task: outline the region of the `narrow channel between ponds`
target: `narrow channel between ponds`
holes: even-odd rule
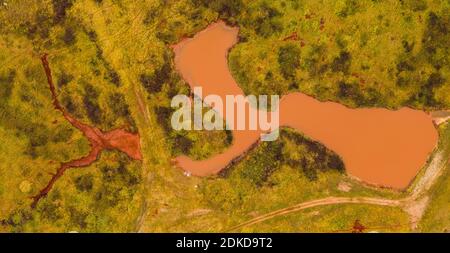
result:
[[[321,102],[311,97],[301,93],[295,92],[282,97],[279,106],[280,126],[288,126],[323,144],[342,158],[348,173],[370,184],[398,189],[406,188],[427,160],[438,141],[438,133],[429,114],[422,111],[405,108],[394,111],[382,108],[351,109],[334,102]],[[229,71],[227,58],[229,50],[237,41],[239,29],[227,26],[224,22],[220,21],[209,26],[204,30],[196,34],[193,38],[185,39],[173,47],[175,54],[175,63],[178,71],[191,88],[202,86],[202,98],[210,95],[219,95],[224,102],[227,95],[245,95]],[[233,143],[229,149],[208,159],[200,161],[195,161],[186,156],[181,156],[176,158],[177,165],[194,175],[203,176],[217,174],[231,162],[245,152],[261,137],[262,130],[233,130]],[[234,120],[221,113],[226,121]]]

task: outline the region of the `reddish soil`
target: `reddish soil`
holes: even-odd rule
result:
[[[280,125],[294,128],[311,138],[320,142],[338,154],[343,160],[348,173],[370,184],[400,189],[404,189],[418,173],[437,143],[438,135],[437,131],[433,124],[431,116],[421,111],[405,108],[395,111],[380,108],[360,109],[352,109],[333,102],[321,102],[304,94],[297,92],[282,96],[280,103]],[[202,97],[213,94],[219,96],[225,101],[225,95],[240,95],[244,94],[229,71],[227,58],[228,52],[233,45],[237,43],[238,28],[228,27],[224,22],[217,22],[197,34],[193,38],[184,40],[174,46],[176,68],[191,87],[202,86]],[[181,168],[198,176],[215,175],[247,151],[259,138],[262,131],[256,130],[233,130],[233,142],[230,148],[224,152],[202,161],[195,161],[185,156],[180,156],[175,159]],[[225,116],[225,121],[234,120]],[[247,119],[249,114],[247,109]]]
[[[140,148],[140,138],[138,134],[130,133],[123,129],[117,129],[104,133],[99,129],[85,124],[72,117],[60,104],[57,97],[55,85],[54,85],[51,71],[47,57],[48,55],[44,54],[41,59],[47,78],[48,83],[51,93],[54,107],[62,113],[65,119],[82,132],[89,141],[91,148],[89,154],[84,157],[61,164],[46,186],[36,195],[32,197],[33,200],[32,205],[33,209],[36,206],[40,199],[46,196],[52,188],[55,183],[64,173],[67,169],[88,166],[97,160],[100,154],[104,149],[113,150],[115,149],[127,154],[130,158],[137,160],[142,160],[142,156]]]
[[[298,36],[296,32],[293,32],[292,34],[284,38],[283,41],[286,41],[291,40],[296,41],[298,40]]]

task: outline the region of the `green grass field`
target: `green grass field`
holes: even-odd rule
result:
[[[139,1],[91,0],[0,0],[0,232],[125,232],[134,231],[157,232],[220,232],[258,216],[305,201],[332,196],[354,197],[358,196],[399,199],[409,193],[365,186],[347,176],[339,158],[325,147],[290,129],[284,129],[280,141],[259,146],[234,167],[218,176],[206,178],[187,177],[170,162],[179,153],[201,160],[222,151],[230,144],[232,137],[225,131],[176,132],[170,128],[170,99],[177,94],[189,94],[189,88],[176,71],[170,46],[182,39],[193,35],[218,19],[240,28],[239,43],[230,51],[229,65],[234,77],[245,92],[255,94],[300,91],[322,100],[331,100],[353,107],[376,107],[397,108],[405,106],[426,110],[450,108],[450,71],[449,56],[450,2],[434,0],[341,0],[335,1],[197,0]],[[356,219],[378,231],[409,231],[408,216],[399,208],[348,204],[307,209],[243,228],[242,232],[332,232],[350,228]],[[59,99],[65,110],[83,122],[106,131],[121,127],[140,134],[143,160],[135,161],[116,151],[103,152],[98,160],[88,167],[70,169],[59,179],[50,193],[35,209],[30,209],[31,197],[44,187],[60,164],[86,155],[89,151],[88,140],[53,107],[40,57],[44,53],[48,53]],[[448,231],[449,227],[449,166],[432,190],[430,202],[419,228],[423,231]],[[441,128],[441,145],[448,160],[450,128]]]

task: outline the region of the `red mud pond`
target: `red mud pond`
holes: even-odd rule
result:
[[[299,92],[286,95],[281,98],[279,106],[280,126],[288,126],[321,143],[341,157],[349,174],[367,183],[398,189],[406,188],[424,164],[437,143],[438,135],[431,116],[422,111],[405,108],[395,111],[381,108],[361,109],[350,109],[338,103],[330,102],[322,102]],[[184,40],[174,46],[176,66],[182,77],[191,87],[202,86],[202,97],[213,94],[221,97],[225,101],[225,95],[245,95],[233,78],[229,70],[227,60],[228,52],[233,45],[237,43],[238,29],[226,26],[223,22],[217,22],[197,34],[192,38]],[[196,161],[186,156],[180,156],[175,159],[178,165],[184,170],[198,176],[206,176],[216,174],[226,167],[234,160],[246,152],[260,137],[261,131],[255,130],[233,130],[233,143],[229,149],[206,160]]]

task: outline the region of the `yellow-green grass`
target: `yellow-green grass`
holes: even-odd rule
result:
[[[31,3],[27,1],[10,1],[7,8],[0,7],[0,75],[5,76],[11,68],[18,72],[9,106],[17,111],[1,115],[16,115],[27,124],[41,122],[52,132],[62,129],[73,129],[73,134],[67,142],[49,143],[36,149],[39,158],[32,159],[24,153],[31,135],[25,131],[14,132],[17,122],[2,118],[0,130],[0,220],[11,219],[13,223],[32,216],[24,225],[0,226],[0,231],[160,231],[221,231],[260,215],[305,201],[330,196],[366,196],[398,199],[406,193],[367,187],[338,172],[319,173],[317,181],[310,181],[297,168],[283,167],[269,178],[273,184],[257,187],[238,177],[204,179],[184,176],[182,171],[173,167],[170,162],[174,154],[172,137],[165,134],[154,108],[170,105],[169,87],[176,86],[181,94],[188,88],[174,70],[159,92],[147,92],[140,81],[141,74],[154,75],[173,55],[169,46],[184,37],[193,35],[218,18],[220,14],[210,8],[200,7],[188,0],[169,1],[164,5],[158,1],[104,1],[77,0],[66,14],[66,23],[53,24],[53,9],[51,1],[42,0]],[[306,2],[296,10],[291,5],[295,1],[279,1],[267,3],[284,13],[278,21],[283,24],[283,29],[266,38],[256,37],[250,27],[241,26],[241,33],[251,39],[238,44],[230,53],[230,64],[233,74],[245,91],[253,89],[252,82],[263,80],[268,69],[273,72],[272,88],[283,91],[289,84],[280,76],[276,53],[281,46],[298,42],[282,42],[283,38],[296,31],[307,44],[301,51],[301,59],[314,59],[314,47],[322,44],[328,49],[325,61],[332,61],[341,51],[333,41],[341,40],[354,58],[348,72],[360,70],[364,65],[363,77],[367,82],[361,89],[365,95],[373,94],[366,87],[375,87],[377,94],[382,94],[375,103],[385,107],[398,107],[409,95],[419,92],[415,84],[398,90],[390,75],[398,60],[406,56],[401,54],[402,41],[417,42],[413,49],[414,54],[420,51],[424,25],[417,20],[432,10],[439,14],[448,9],[448,2],[428,1],[426,11],[412,11],[410,4],[415,1],[406,1],[404,6],[395,1],[387,2],[361,1],[362,9],[345,19],[337,18],[335,14],[345,9],[344,1]],[[101,176],[100,169],[122,156],[116,152],[105,152],[95,164],[85,168],[69,170],[55,185],[55,189],[41,202],[36,210],[29,210],[30,196],[43,187],[61,162],[80,157],[88,152],[88,143],[81,133],[70,126],[52,106],[39,56],[45,52],[49,53],[55,81],[59,83],[65,73],[75,77],[59,90],[60,98],[66,102],[69,96],[76,105],[75,115],[81,120],[106,130],[136,123],[130,128],[140,133],[144,161],[129,161],[126,166],[141,180],[139,186],[127,187],[125,181],[106,182]],[[280,225],[279,231],[295,231],[299,227],[316,231],[346,228],[358,216],[364,225],[371,226],[385,211],[387,222],[380,225],[391,225],[396,221],[405,221],[404,214],[395,208],[358,205],[337,205],[298,212],[299,217],[287,217],[282,223],[299,220],[296,226]],[[358,81],[351,74],[328,74],[319,79],[310,76],[310,72],[299,68],[295,74],[300,90],[321,99],[330,99],[354,106],[354,99],[341,99],[333,96],[337,80]],[[422,225],[425,230],[444,230],[448,203],[444,194],[448,179],[436,189]],[[191,137],[194,141],[190,155],[195,158],[203,158],[223,150],[223,132],[218,135],[196,135]],[[126,195],[116,206],[98,206],[92,193],[107,185],[122,189],[110,197]],[[86,112],[83,100],[89,83],[97,90],[98,98],[94,101],[103,112],[101,121],[95,122]],[[129,105],[129,117],[114,114],[109,97],[116,93],[124,95],[123,104]],[[50,21],[38,25],[38,31],[33,40],[28,38],[26,21],[35,24],[38,14],[49,14]],[[94,184],[92,192],[76,190],[77,178],[92,174]],[[434,92],[436,99],[448,105],[448,85],[442,85]],[[245,1],[245,8],[253,11],[250,15],[259,15],[260,1]],[[323,224],[318,217],[312,222],[300,215],[314,211],[323,213]],[[251,79],[246,81],[235,69],[238,62]],[[338,186],[342,181],[352,185],[349,192],[338,191]],[[75,41],[63,39],[70,26],[74,29]],[[427,77],[431,69],[426,63],[418,67]],[[114,71],[120,78],[120,85],[116,85],[110,75]],[[49,26],[48,38],[43,39],[38,35]],[[25,94],[30,96],[33,103],[24,102],[19,98]],[[318,30],[322,16],[325,20],[325,32]],[[52,210],[58,215],[57,219],[45,216]],[[269,231],[269,227],[255,227],[253,231]],[[384,17],[380,21],[375,13],[381,13]],[[399,17],[400,10],[405,13],[406,17]],[[205,140],[217,137],[214,143]],[[305,16],[311,14],[312,18],[307,21]]]
[[[442,174],[430,191],[430,201],[423,217],[419,225],[420,230],[426,232],[445,232],[450,230],[450,166],[449,162],[450,156],[450,124],[446,123],[442,128],[441,132],[442,144],[441,143],[443,159],[446,165]]]
[[[409,231],[409,216],[398,207],[392,207],[378,206],[359,204],[345,204],[341,205],[325,206],[303,210],[280,216],[255,224],[244,227],[234,232],[323,232],[327,233],[338,232],[352,232],[352,227],[357,219],[366,228],[363,232],[405,232]]]

